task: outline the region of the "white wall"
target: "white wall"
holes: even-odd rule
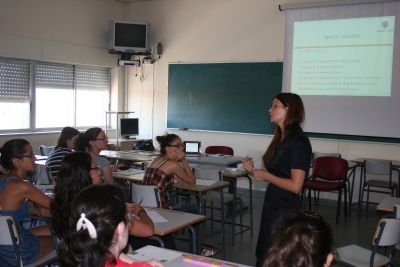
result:
[[[152,65],[144,65],[145,82],[140,83],[139,78],[141,74],[140,68],[130,68],[129,85],[129,109],[139,112],[142,123],[141,132],[141,138],[151,138],[164,133],[166,129],[167,95],[168,77],[168,62],[234,62],[283,61],[283,51],[285,23],[285,12],[278,11],[278,5],[289,3],[279,0],[167,0],[153,0],[130,5],[130,17],[132,21],[142,21],[151,22],[153,46],[156,42],[162,42],[164,51],[160,60]],[[271,136],[252,135],[188,131],[171,131],[181,136],[183,140],[201,140],[203,148],[212,145],[225,145],[233,147],[236,155],[251,155],[254,159],[257,166],[261,167],[261,157],[271,140]],[[345,159],[365,157],[399,160],[400,150],[399,145],[331,140],[311,139],[313,150],[323,152],[340,152]],[[154,124],[152,133],[150,125],[154,106]],[[265,183],[255,183],[254,188],[265,188]],[[271,105],[273,99],[265,99],[265,105]],[[298,0],[290,3],[310,2]],[[153,107],[153,87],[155,91]],[[269,116],[265,113],[265,119],[269,120]],[[336,199],[336,195],[330,196]]]
[[[7,57],[50,61],[95,66],[112,67],[112,92],[111,105],[114,110],[123,107],[122,102],[124,80],[121,76],[123,72],[121,67],[117,67],[118,56],[108,54],[109,31],[109,20],[127,20],[128,5],[114,0],[37,0],[33,1],[21,0],[5,0],[0,2],[0,57]],[[53,145],[59,133],[52,133],[39,134],[9,135],[0,135],[0,145],[11,138],[24,138],[30,141],[34,149],[42,145]]]

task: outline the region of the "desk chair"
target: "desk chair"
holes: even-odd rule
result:
[[[337,207],[336,224],[338,221],[340,214],[341,199],[342,191],[346,192],[347,172],[348,166],[348,162],[343,159],[335,157],[320,157],[315,159],[311,178],[304,183],[305,189],[309,189],[308,197],[309,205],[309,210],[311,210],[311,190],[318,191],[331,191],[338,190],[338,200]],[[345,200],[345,217],[347,217],[347,196],[345,192],[344,196]]]
[[[234,152],[232,148],[231,147],[223,146],[208,146],[205,150],[204,154],[221,154],[234,156]]]
[[[23,265],[18,246],[20,244],[20,240],[18,232],[17,227],[12,216],[0,216],[0,228],[2,233],[0,236],[0,245],[10,245],[14,247],[15,254],[17,265],[19,267],[31,267],[35,266],[36,267],[50,265],[58,260],[57,255],[55,249],[50,253],[32,264],[27,265]]]
[[[319,158],[320,157],[336,157],[341,158],[341,154],[339,153],[329,153],[313,152],[312,155],[311,159],[312,165],[311,167],[315,165],[314,164],[315,159]],[[318,205],[319,203],[320,192],[319,191],[317,196],[315,190],[314,192],[314,201],[315,205]],[[303,187],[302,197],[303,196],[305,192],[305,187]],[[349,183],[348,184],[348,188],[350,188]],[[311,178],[311,176],[307,178],[307,179]],[[350,195],[350,190],[349,193]],[[302,198],[303,201],[303,197]]]
[[[132,201],[134,202],[138,202],[138,201],[142,196],[143,198],[143,202],[142,200],[141,206],[150,207],[160,207],[160,204],[158,190],[156,186],[150,185],[141,185],[133,183],[131,184],[132,188]]]
[[[41,145],[39,148],[42,156],[48,156],[55,147],[56,146],[45,146]]]
[[[367,199],[366,203],[367,203],[366,209],[368,210],[369,203],[378,204],[369,201],[369,193],[372,192],[387,194],[391,194],[392,198],[395,192],[397,197],[397,183],[392,181],[392,161],[387,161],[369,160],[365,159],[363,167],[363,189],[361,195],[359,206],[359,211],[361,211],[362,203],[363,202],[364,191],[367,191]],[[374,179],[366,180],[367,174],[370,174],[388,177],[388,180],[380,180]],[[382,189],[387,189],[391,191],[373,190],[369,188],[374,187]]]
[[[394,246],[400,242],[400,219],[392,219],[384,218],[378,224],[372,242],[373,247],[372,251],[358,246],[354,244],[337,249],[339,255],[338,262],[346,266],[385,266],[390,263],[393,267],[400,263],[398,259],[393,258],[395,253]],[[388,247],[388,256],[380,254],[382,251],[382,247]]]
[[[236,200],[233,199],[233,194],[229,193],[223,192],[224,200],[224,206],[223,215],[225,219],[227,214],[228,208],[228,204],[233,203],[233,205],[239,204],[240,208],[240,222],[241,232],[243,232],[243,212],[244,208],[242,196],[236,196]],[[199,167],[194,167],[192,170],[196,178],[211,180],[219,181],[223,181],[221,170],[203,169]],[[206,215],[206,207],[207,207],[206,203],[208,200],[211,204],[210,209],[211,207],[211,225],[213,229],[214,216],[213,212],[214,208],[214,203],[220,203],[221,201],[220,194],[215,191],[210,191],[205,194],[202,198],[204,203],[204,215]],[[232,238],[232,244],[234,244],[235,235],[233,231]],[[236,222],[232,220],[232,227],[236,227]]]

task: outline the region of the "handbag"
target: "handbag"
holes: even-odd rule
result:
[[[132,150],[137,150],[150,151],[154,151],[153,140],[151,139],[145,139],[135,142],[132,148]]]

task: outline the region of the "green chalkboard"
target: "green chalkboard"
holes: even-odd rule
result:
[[[273,134],[276,125],[271,123],[268,111],[272,104],[273,97],[282,91],[282,80],[283,62],[255,62],[253,63],[208,63],[186,64],[181,63],[169,64],[168,81],[168,97],[167,128],[186,128],[193,130],[263,134]]]

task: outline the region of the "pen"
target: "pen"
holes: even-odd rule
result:
[[[143,196],[141,196],[137,202],[137,204],[141,205],[139,204],[141,204],[143,200]]]

